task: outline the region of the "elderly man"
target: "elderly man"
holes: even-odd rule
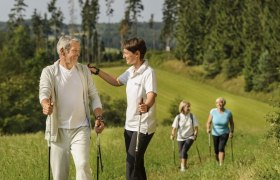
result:
[[[95,129],[96,133],[101,133],[104,128],[104,124],[102,116],[102,107],[96,87],[92,80],[91,74],[87,67],[77,62],[80,54],[80,43],[78,39],[70,36],[61,36],[57,44],[57,51],[59,55],[59,59],[52,65],[45,67],[42,72],[40,80],[39,97],[43,110],[43,114],[48,115],[46,123],[46,132],[45,137],[48,141],[50,148],[51,159],[50,161],[53,177],[54,180],[68,180],[70,153],[72,154],[76,169],[76,180],[87,180],[92,179],[89,160],[91,124],[90,117],[90,107],[94,111],[95,119]]]

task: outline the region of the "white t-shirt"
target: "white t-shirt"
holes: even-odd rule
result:
[[[118,77],[119,82],[126,85],[127,103],[125,129],[131,131],[138,131],[140,116],[138,110],[138,106],[142,98],[144,103],[147,98],[147,93],[152,92],[157,93],[156,79],[155,74],[152,68],[148,66],[147,60],[146,60],[140,67],[136,72],[134,66],[132,66],[129,68],[122,74]],[[141,116],[140,132],[145,134],[149,134],[154,133],[156,129],[155,108],[155,103],[147,113],[143,113]]]
[[[172,127],[177,129],[177,141],[184,141],[188,139],[194,139],[194,128],[198,126],[199,125],[197,121],[195,116],[192,113],[193,117],[193,123],[192,121],[189,113],[186,115],[182,113],[180,113],[180,114],[176,116],[173,122]],[[178,125],[178,121],[179,119],[179,123]]]
[[[86,114],[84,105],[83,100],[83,88],[81,80],[78,72],[75,66],[73,66],[73,68],[69,70],[60,65],[59,66],[59,72],[57,77],[56,75],[56,81],[58,89],[57,91],[58,93],[57,97],[58,111],[58,127],[61,128],[70,129],[77,128],[83,126],[88,126],[88,122],[86,118]]]

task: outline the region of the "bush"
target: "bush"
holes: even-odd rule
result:
[[[126,105],[126,100],[122,99],[111,100],[111,97],[107,95],[104,94],[100,95],[100,96],[103,106],[103,111],[104,109],[103,115],[106,122],[106,126],[122,126],[125,124],[126,114],[126,109],[127,103]]]
[[[165,126],[171,126],[172,122],[173,124],[173,119],[174,119],[177,114],[178,116],[179,111],[178,113],[178,108],[179,104],[182,100],[182,98],[178,96],[178,98],[177,96],[171,104],[170,103],[169,111],[170,115],[169,118],[167,118],[162,121],[162,125]]]
[[[274,111],[268,114],[266,118],[267,122],[271,123],[270,124],[270,128],[267,135],[272,138],[276,138],[278,148],[279,146],[280,148],[280,102],[276,102],[274,106]]]

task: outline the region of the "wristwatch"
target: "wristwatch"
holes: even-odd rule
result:
[[[103,116],[101,115],[99,115],[94,118],[97,120],[103,121]]]

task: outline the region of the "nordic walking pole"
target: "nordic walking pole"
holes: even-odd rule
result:
[[[49,133],[48,148],[48,180],[50,180],[50,170],[51,172],[50,168],[51,169],[50,165],[51,155],[51,146],[50,142],[51,144],[50,138],[51,140],[51,117],[49,114],[49,118],[50,124],[49,122],[50,126],[49,125],[50,128]]]
[[[172,142],[173,140],[173,157],[174,165],[176,165],[175,154],[175,140],[173,138]]]
[[[196,143],[196,148],[198,155],[200,163],[201,165],[202,161],[201,163],[201,158],[199,150],[197,145]]]
[[[134,178],[135,176],[135,171],[137,167],[136,167],[138,155],[139,143],[140,130],[141,126],[141,118],[142,114],[143,113],[139,112],[139,121],[137,134],[136,141],[135,154],[134,169]],[[143,104],[143,97],[140,102],[140,104]]]
[[[97,159],[96,164],[97,169],[96,170],[97,180],[99,180],[99,147],[98,149],[99,143],[99,137],[97,133],[96,145],[97,143],[96,149],[97,147],[97,154],[96,159],[97,157],[96,161]]]
[[[209,155],[211,159],[211,140],[210,133],[208,133],[208,141],[209,151]]]
[[[51,176],[51,161],[50,163],[51,159],[51,122],[52,118],[51,120],[51,115],[49,115],[49,132],[48,147],[48,180],[50,180]],[[49,102],[52,107],[53,104],[51,100],[52,99],[50,96],[50,100]]]
[[[232,158],[232,162],[234,162],[233,148],[233,141],[231,136],[231,152]]]
[[[99,170],[100,168],[102,173],[103,171],[103,166],[101,153],[100,138],[100,137],[97,133],[97,138],[96,143],[97,141],[96,145],[97,143],[97,170],[96,168],[97,173],[96,171],[97,176],[97,180],[99,180]]]

